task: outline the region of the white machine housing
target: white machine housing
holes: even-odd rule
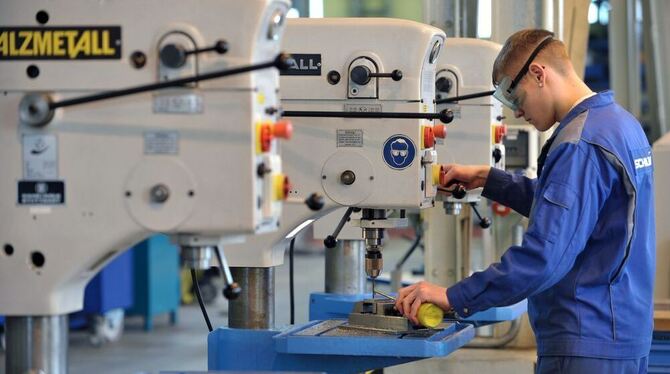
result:
[[[492,96],[464,100],[458,103],[438,105],[438,110],[449,108],[454,114],[454,121],[449,125],[446,138],[437,140],[438,163],[443,164],[490,165],[504,170],[505,151],[501,136],[496,138],[496,132],[502,128],[503,112],[502,104]],[[496,43],[484,40],[467,38],[450,38],[445,44],[445,50],[439,59],[436,77],[436,83],[442,79],[450,81],[450,90],[440,90],[440,84],[436,88],[436,100],[493,90],[491,75],[493,64],[502,46]],[[446,201],[459,202],[479,201],[481,189],[468,191],[465,198],[459,200],[449,197]],[[497,150],[501,153],[501,158],[497,163],[492,154]]]
[[[276,230],[282,205],[275,195],[281,163],[277,141],[272,141],[266,152],[258,152],[257,125],[274,123],[278,118],[265,110],[278,105],[278,71],[273,68],[168,89],[57,109],[53,121],[42,127],[31,127],[19,120],[19,103],[26,94],[44,91],[56,101],[90,94],[273,60],[278,55],[289,0],[144,0],[140,2],[67,0],[63,1],[32,0],[3,3],[0,18],[0,78],[0,112],[4,121],[0,125],[0,212],[4,218],[0,227],[0,237],[5,250],[0,255],[0,315],[47,315],[68,313],[81,309],[85,286],[101,267],[124,250],[155,232],[184,235],[189,245],[215,245],[221,238]],[[186,50],[207,47],[222,39],[229,43],[229,51],[222,55],[212,52],[191,54],[181,68],[170,69],[162,64],[158,53],[167,42],[181,44]],[[160,184],[168,188],[169,197],[163,204],[150,201],[150,189]],[[118,55],[107,59],[73,58],[83,53],[94,54],[106,49]],[[44,47],[25,40],[30,36],[45,40],[47,32],[53,44]],[[133,63],[133,52],[144,52],[146,64],[138,69]],[[260,163],[267,163],[274,171],[260,178],[256,172]],[[40,26],[37,12],[48,11],[48,22]],[[26,76],[30,65],[40,69],[37,77]],[[117,27],[118,35],[101,30]],[[47,59],[29,53],[51,54]],[[82,41],[86,31],[89,44]]]
[[[504,152],[501,161],[496,163],[493,157],[493,150],[498,149],[504,150],[501,138],[496,139],[496,129],[501,126],[502,104],[490,95],[480,98],[465,100],[457,104],[445,104],[455,113],[455,120],[449,125],[446,140],[441,144],[437,143],[438,159],[441,164],[449,163],[487,165],[504,169]],[[424,256],[426,280],[445,286],[450,285],[468,275],[469,263],[465,263],[462,254],[463,248],[469,241],[462,231],[464,225],[472,226],[472,218],[466,216],[445,214],[445,209],[440,206],[422,211],[424,235]],[[445,54],[441,57],[436,79],[444,78],[452,80],[450,92],[438,91],[437,95],[441,98],[466,95],[478,92],[493,90],[491,75],[493,64],[501,48],[499,44],[483,40],[462,38],[449,38],[445,46]],[[459,200],[449,196],[444,203],[475,202],[481,200],[481,189],[469,191],[465,198]]]
[[[284,167],[292,182],[290,198],[302,201],[315,191],[325,197],[326,205],[320,212],[311,212],[303,205],[286,204],[282,213],[280,230],[274,233],[254,236],[245,243],[228,247],[226,252],[231,266],[244,267],[268,267],[282,264],[286,235],[305,221],[316,219],[338,207],[352,207],[382,209],[419,209],[433,207],[437,190],[431,175],[436,157],[434,148],[423,145],[424,128],[433,126],[433,121],[424,119],[297,118],[291,118],[294,125],[294,135],[290,146],[282,148]],[[368,111],[425,113],[434,111],[434,85],[437,57],[445,39],[445,34],[435,27],[406,20],[383,18],[327,18],[323,19],[289,19],[282,49],[296,57],[295,69],[306,71],[313,67],[313,75],[281,75],[282,109],[294,111]],[[416,151],[410,165],[397,171],[384,161],[384,143],[399,133],[415,144]],[[356,85],[350,78],[350,71],[360,64],[365,65],[374,72],[389,73],[397,69],[402,71],[402,79],[396,82],[390,78],[373,78],[367,86]],[[345,186],[339,176],[349,169],[357,175],[355,183]],[[329,74],[339,73],[340,79],[336,84],[329,83]],[[357,227],[357,239],[361,239],[361,229]]]

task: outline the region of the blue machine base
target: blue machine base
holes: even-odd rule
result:
[[[208,337],[208,370],[298,371],[312,371],[334,373],[354,373],[397,365],[430,357],[445,356],[466,344],[474,337],[474,329],[471,325],[456,323],[430,337],[405,339],[372,336],[356,337],[300,335],[304,331],[323,321],[313,321],[306,324],[283,330],[248,330],[220,328],[210,333]]]
[[[311,293],[310,298],[309,320],[314,320],[337,319],[346,319],[353,309],[354,303],[370,298],[370,294],[346,295],[342,295],[327,293]],[[527,301],[524,300],[516,304],[510,306],[493,308],[477,313],[462,320],[477,326],[482,326],[495,323],[514,320],[527,311]]]

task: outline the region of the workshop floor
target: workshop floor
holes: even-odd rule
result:
[[[179,312],[179,323],[175,326],[170,325],[166,316],[156,318],[154,330],[150,333],[143,332],[141,318],[132,317],[126,319],[125,331],[120,341],[97,348],[90,346],[86,334],[77,332],[70,335],[69,366],[71,374],[154,373],[179,370],[206,371],[206,326],[197,305],[182,306]],[[534,350],[464,350],[451,355],[445,360],[426,360],[420,364],[411,364],[400,366],[387,372],[424,372],[471,373],[494,372],[498,374],[513,373],[533,373]],[[308,320],[308,295],[312,292],[323,290],[323,275],[324,257],[321,251],[296,251],[295,263],[296,275],[296,323],[302,323]],[[289,323],[288,256],[284,265],[276,270],[276,325],[280,326]],[[227,325],[227,302],[222,298],[207,307],[213,326]],[[410,243],[399,240],[389,242],[384,251],[385,264],[395,264]],[[418,253],[412,256],[406,265],[406,269],[418,268],[422,261]],[[4,352],[0,351],[0,373],[4,373]]]

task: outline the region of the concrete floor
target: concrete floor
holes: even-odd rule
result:
[[[126,318],[125,331],[120,341],[98,348],[90,346],[86,332],[73,332],[70,337],[69,366],[71,374],[144,373],[185,370],[196,371],[206,370],[206,344],[207,328],[197,305],[182,306],[179,312],[179,323],[175,326],[170,326],[167,315],[156,318],[154,331],[147,333],[143,331],[141,317]],[[493,350],[463,349],[442,360],[425,360],[419,363],[408,364],[385,370],[390,373],[411,372],[480,373],[494,371],[498,374],[511,373],[532,373],[535,356],[534,350]],[[324,258],[322,251],[297,251],[295,259],[296,279],[296,323],[308,322],[308,298],[310,293],[323,290]],[[288,257],[284,265],[276,269],[276,326],[289,324]],[[221,298],[207,307],[213,326],[225,326],[227,322],[227,302]],[[400,258],[409,244],[402,240],[390,241],[384,252],[385,262],[389,267]],[[419,254],[414,254],[406,266],[410,269],[420,266],[422,259]],[[4,353],[0,352],[0,373],[4,373]]]

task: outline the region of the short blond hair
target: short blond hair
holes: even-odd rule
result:
[[[493,84],[497,86],[500,83],[498,79],[506,73],[516,75],[535,48],[548,36],[553,36],[552,32],[541,29],[525,29],[512,34],[506,41],[496,59],[493,66],[492,77]],[[557,39],[553,39],[549,44],[544,47],[536,57],[536,59],[550,65],[557,70],[560,74],[565,76],[571,67],[571,63],[565,46],[563,42]],[[509,77],[513,79],[514,75]]]

